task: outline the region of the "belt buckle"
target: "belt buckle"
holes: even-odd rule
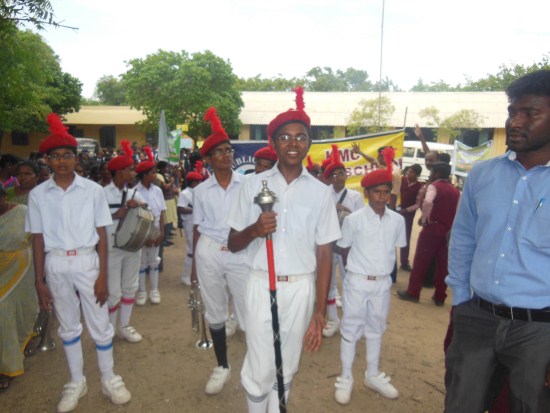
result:
[[[287,276],[277,276],[277,281],[282,282],[288,282],[288,278],[290,277]]]
[[[374,281],[376,280],[376,276],[368,275],[367,278],[367,280]]]
[[[75,256],[77,255],[77,251],[75,250],[68,250],[67,252],[66,250],[66,255],[69,256]]]

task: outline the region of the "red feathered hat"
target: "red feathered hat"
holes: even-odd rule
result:
[[[47,154],[53,150],[60,148],[64,148],[77,149],[77,142],[75,138],[67,132],[68,128],[63,124],[58,114],[50,113],[46,120],[49,126],[49,129],[52,134],[42,141],[39,146],[39,152]]]
[[[200,149],[201,156],[208,156],[211,150],[225,142],[230,142],[229,138],[225,130],[222,125],[215,108],[211,106],[207,111],[204,117],[204,121],[209,121],[211,125],[211,129],[212,133],[207,138]]]
[[[129,141],[125,140],[121,141],[121,143],[124,153],[123,155],[119,155],[113,158],[108,162],[107,169],[110,171],[114,171],[124,169],[134,164],[133,153],[131,146]]]
[[[328,158],[323,160],[321,164],[321,170],[324,172],[328,166],[332,161],[332,157],[330,157]]]
[[[186,175],[186,180],[190,182],[193,181],[203,181],[205,178],[201,173],[203,165],[202,161],[197,161],[195,165],[195,170],[194,170],[190,172]]]
[[[395,150],[391,147],[387,147],[382,151],[382,155],[386,164],[386,169],[378,169],[374,171],[369,173],[362,178],[361,182],[361,186],[366,189],[369,188],[384,184],[392,184],[392,170],[393,160],[395,156]]]
[[[273,162],[277,162],[278,158],[278,156],[276,152],[273,148],[270,137],[269,139],[268,137],[268,145],[265,147],[261,148],[254,153],[254,157],[257,159],[265,159]]]
[[[309,155],[307,155],[307,160],[306,169],[310,172],[314,171],[318,171],[320,169],[320,165],[316,163],[313,162],[311,156]]]
[[[328,180],[330,176],[335,169],[339,169],[340,168],[345,170],[345,165],[340,161],[340,157],[338,147],[335,143],[332,146],[332,158],[328,158],[332,161],[326,167],[324,173],[324,178]]]
[[[276,116],[269,124],[267,128],[267,136],[273,138],[278,129],[284,125],[290,123],[301,123],[308,128],[310,127],[310,118],[304,110],[305,105],[304,104],[303,95],[304,91],[302,87],[298,86],[293,90],[296,94],[296,109],[291,109]]]
[[[147,160],[142,161],[137,165],[135,169],[136,173],[139,173],[147,171],[153,168],[155,168],[156,164],[154,160],[154,156],[150,147],[148,146],[147,146],[143,148],[144,151],[147,155]]]

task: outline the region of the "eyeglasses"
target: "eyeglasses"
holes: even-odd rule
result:
[[[52,155],[48,155],[48,159],[55,161],[62,160],[60,159],[67,160],[71,160],[75,158],[76,156],[75,154],[71,153],[63,153],[65,154],[58,155],[54,154]]]
[[[289,141],[294,140],[298,143],[304,143],[309,142],[309,136],[306,134],[291,135],[289,134],[284,134],[276,137],[275,140],[286,143],[291,142]]]
[[[332,178],[337,178],[342,177],[348,175],[343,171],[339,172],[336,172],[331,175]]]
[[[214,156],[230,155],[234,153],[234,149],[232,148],[225,148],[223,149],[216,149],[211,152],[211,155]]]

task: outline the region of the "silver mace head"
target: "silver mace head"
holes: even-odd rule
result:
[[[262,189],[254,199],[254,203],[258,204],[262,211],[263,212],[268,212],[272,210],[274,203],[278,200],[276,194],[270,190],[267,186],[267,181],[262,179]]]

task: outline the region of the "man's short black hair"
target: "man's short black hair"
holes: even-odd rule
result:
[[[550,70],[540,70],[528,74],[512,82],[506,89],[506,93],[508,97],[509,101],[520,98],[526,95],[533,95],[550,97]]]
[[[410,169],[415,172],[417,176],[420,176],[422,172],[422,168],[421,165],[417,164],[412,164],[414,165],[409,166],[409,170]]]
[[[12,154],[4,154],[0,156],[0,169],[4,169],[7,165],[11,164],[12,165],[16,165],[24,159]]]
[[[439,153],[438,154],[438,161],[440,162],[449,163],[450,165],[451,159],[451,155],[445,152],[441,152]]]
[[[448,163],[442,162],[438,162],[432,165],[432,173],[434,173],[438,174],[438,178],[441,179],[446,179],[450,176],[451,168],[450,164]]]

